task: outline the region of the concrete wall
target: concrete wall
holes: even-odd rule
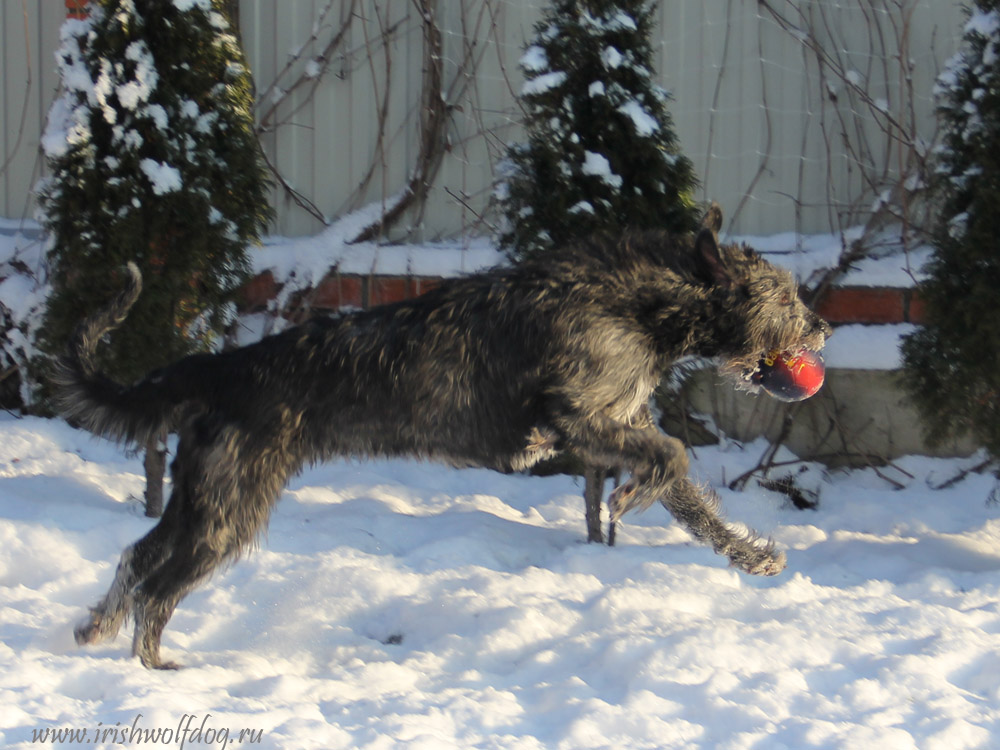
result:
[[[928,444],[914,408],[904,396],[895,371],[843,369],[828,369],[825,384],[816,396],[797,404],[784,404],[764,395],[754,395],[736,390],[711,370],[700,371],[684,384],[683,394],[694,412],[710,415],[719,429],[734,440],[747,441],[763,436],[773,440],[782,433],[784,421],[791,414],[792,425],[784,444],[800,458],[815,458],[832,465],[881,463],[903,455],[964,456],[973,453],[976,447],[966,440],[953,440],[932,448]]]

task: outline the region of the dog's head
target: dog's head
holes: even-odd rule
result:
[[[710,288],[721,318],[716,355],[722,359],[720,370],[751,390],[757,390],[752,382],[763,358],[773,350],[794,352],[803,349],[819,352],[832,332],[829,325],[807,307],[800,297],[798,285],[791,273],[766,261],[750,248],[739,245],[719,245],[716,233],[717,227],[714,223],[703,227],[693,243],[695,275]],[[711,211],[706,223],[713,217]]]

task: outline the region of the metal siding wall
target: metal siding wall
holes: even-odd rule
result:
[[[828,231],[837,224],[836,203],[848,202],[861,189],[860,170],[839,145],[837,133],[823,132],[823,122],[838,112],[849,114],[847,96],[833,104],[822,87],[816,62],[754,2],[746,0],[660,0],[657,74],[674,98],[670,108],[684,150],[694,162],[703,184],[698,198],[718,200],[734,223],[727,228],[745,234]],[[278,114],[288,122],[262,138],[265,149],[286,179],[331,219],[362,204],[390,197],[404,185],[417,154],[424,44],[414,4],[403,0],[360,0],[344,49],[351,51],[309,96],[306,90],[293,93]],[[444,34],[446,85],[450,82],[469,43],[482,55],[478,76],[457,99],[448,131],[451,149],[444,160],[424,212],[413,236],[428,239],[470,231],[488,201],[496,163],[505,142],[518,138],[517,106],[510,93],[521,87],[517,61],[545,2],[538,0],[436,0],[436,15]],[[14,219],[30,213],[28,194],[39,174],[38,143],[57,82],[53,57],[65,8],[55,0],[1,0],[0,143],[11,162],[0,176],[0,213]],[[326,0],[242,0],[242,36],[259,90],[264,91],[307,37]],[[932,124],[930,90],[936,71],[955,45],[962,21],[959,1],[917,0],[911,48],[916,86],[927,93],[916,116],[928,127]],[[837,11],[832,38],[848,39],[850,49],[865,50],[870,46],[860,0],[787,0],[778,7]],[[377,44],[369,61],[365,45],[379,40],[379,9],[383,24],[402,23],[389,49],[389,117],[383,154],[378,151],[375,87],[385,85],[385,54]],[[279,214],[273,232],[292,236],[316,233],[324,226],[277,188],[273,196]],[[31,79],[23,138],[15,150],[28,69]],[[347,0],[338,1],[328,26],[345,23]],[[363,195],[355,195],[373,160],[381,164]],[[862,72],[877,61],[839,49]],[[303,48],[298,70],[318,51],[313,45]],[[878,0],[863,0],[870,12],[877,12]],[[882,149],[875,160],[898,158]]]
[[[813,54],[782,28],[757,3],[744,0],[674,0],[659,3],[661,45],[658,63],[659,76],[675,96],[671,108],[685,153],[693,160],[702,179],[701,200],[719,200],[731,221],[728,228],[743,234],[765,234],[793,230],[809,232],[835,231],[843,222],[858,219],[858,213],[847,217],[846,206],[862,192],[861,168],[843,147],[838,133],[829,130],[835,116],[851,117],[851,100],[842,92],[836,103],[830,101]],[[869,38],[866,14],[883,13],[885,3],[872,0],[787,0],[773,4],[784,12],[799,9],[815,18],[825,9],[834,20],[825,41],[835,40],[830,49],[856,71],[876,73],[872,97],[896,99],[897,61],[887,60],[891,81],[886,87],[878,62],[864,52],[880,41]],[[914,86],[921,95],[915,116],[923,135],[933,130],[932,83],[940,64],[953,52],[961,29],[960,3],[935,0],[917,0],[909,56],[914,62]],[[871,116],[861,117],[860,131],[879,146],[869,157],[878,164],[897,157]],[[890,57],[897,52],[886,39],[882,43]]]
[[[516,88],[521,84],[516,64],[521,55],[523,40],[529,35],[536,16],[534,12],[512,3],[503,5],[503,13],[495,17],[488,14],[489,7],[474,0],[463,0],[454,3],[439,2],[440,18],[445,23],[444,48],[446,81],[451,82],[455,107],[447,134],[451,150],[442,163],[438,181],[439,188],[432,193],[420,235],[427,238],[472,231],[481,233],[488,230],[477,223],[477,217],[490,198],[496,164],[501,157],[504,143],[518,136],[521,131],[516,124],[518,108],[510,92],[512,83]],[[453,80],[467,54],[478,60],[478,75],[472,80]],[[472,206],[473,210],[456,210],[462,203]],[[497,23],[497,34],[491,32],[493,23]]]
[[[58,30],[65,16],[64,3],[41,0],[0,0],[0,60],[3,66],[0,76],[0,142],[3,149],[0,165],[7,165],[0,175],[0,215],[16,219],[32,215],[30,192],[40,175],[41,163],[38,153],[46,115],[57,85],[53,54],[58,46]]]

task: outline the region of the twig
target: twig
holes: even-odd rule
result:
[[[980,473],[995,463],[995,459],[991,458],[987,458],[974,466],[961,470],[952,477],[939,485],[935,486],[928,481],[928,486],[934,490],[942,490],[950,488],[962,481],[971,474],[976,473]]]
[[[445,128],[447,124],[449,107],[444,97],[443,80],[444,56],[441,30],[435,21],[433,0],[412,0],[422,20],[426,69],[423,89],[422,118],[420,145],[415,167],[399,199],[383,213],[381,217],[360,231],[350,242],[356,243],[373,240],[385,234],[386,229],[398,220],[411,206],[423,204],[445,153]]]
[[[875,468],[874,461],[885,461],[884,457],[874,454],[859,452],[836,451],[832,452],[811,454],[804,457],[772,462],[767,466],[768,470],[784,467],[812,463],[826,463],[833,460],[854,460],[863,461],[871,468]],[[741,491],[752,476],[762,470],[762,465],[758,465],[740,475],[726,485],[731,490]],[[913,478],[912,474],[903,469],[893,462],[886,460],[886,465],[892,466],[893,469],[908,477]],[[884,480],[900,489],[905,486],[877,471],[878,475]]]
[[[774,458],[778,450],[787,439],[793,426],[795,413],[798,409],[799,404],[793,404],[784,414],[781,429],[777,437],[769,443],[756,466],[738,477],[729,484],[729,489],[742,490],[749,479],[755,472],[762,471],[766,475],[771,468],[776,465]]]
[[[329,225],[330,221],[315,204],[299,191],[294,188],[281,174],[274,163],[270,159],[265,149],[261,148],[261,153],[265,163],[281,186],[291,198],[294,202],[323,224]]]

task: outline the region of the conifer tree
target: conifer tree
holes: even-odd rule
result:
[[[1000,0],[976,0],[970,8],[961,46],[939,76],[935,89],[943,137],[938,152],[934,187],[939,207],[934,235],[935,248],[918,291],[926,306],[926,324],[903,341],[904,381],[924,419],[929,440],[937,443],[957,434],[970,434],[996,458],[1000,458],[1000,301],[1000,239],[996,217],[1000,195]]]
[[[270,216],[268,180],[253,128],[253,84],[244,56],[226,21],[222,0],[94,0],[88,19],[66,21],[57,58],[63,91],[50,110],[43,146],[50,174],[39,186],[40,219],[49,236],[48,258],[53,289],[41,328],[40,348],[51,355],[60,354],[78,321],[107,302],[123,283],[118,271],[129,260],[137,262],[144,276],[144,291],[124,324],[101,350],[100,367],[117,379],[130,381],[185,354],[212,347],[220,331],[234,316],[233,296],[249,276],[247,244],[258,240]]]
[[[691,197],[696,184],[692,163],[682,155],[667,107],[669,95],[654,82],[652,37],[654,6],[645,0],[555,0],[535,29],[533,40],[519,63],[526,79],[520,97],[526,116],[527,141],[509,147],[496,192],[497,204],[505,222],[498,241],[514,257],[529,256],[599,231],[618,232],[626,228],[664,228],[676,231],[691,231],[697,226],[697,210]]]
[[[681,153],[667,105],[670,96],[654,82],[652,38],[655,6],[647,0],[553,0],[520,62],[525,79],[520,98],[525,114],[526,142],[512,145],[501,167],[495,198],[503,222],[498,244],[513,258],[539,257],[551,249],[600,232],[617,234],[626,229],[665,229],[676,232],[694,231],[698,223],[698,210],[691,197],[697,183],[691,162]],[[598,523],[606,467],[577,467],[585,479],[584,497],[588,510],[588,540],[601,541],[604,535]]]

